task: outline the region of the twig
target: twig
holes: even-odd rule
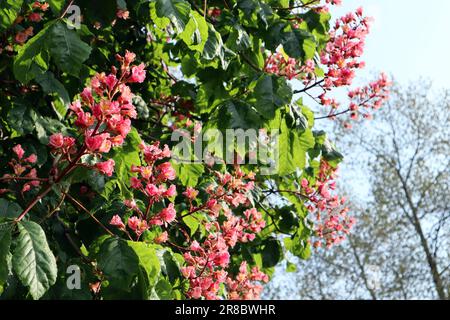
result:
[[[65,193],[68,199],[80,209],[86,213],[110,235],[113,236],[115,235],[97,219],[91,212],[87,209],[77,200],[67,193]]]

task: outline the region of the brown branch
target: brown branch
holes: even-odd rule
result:
[[[64,194],[67,196],[67,197],[72,203],[73,204],[84,212],[88,214],[98,225],[106,231],[109,235],[114,236],[114,233],[113,233],[98,220],[91,212],[87,209],[77,200],[67,193]]]

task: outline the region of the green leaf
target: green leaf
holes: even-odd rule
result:
[[[49,71],[41,75],[37,76],[36,80],[41,86],[45,94],[55,94],[61,99],[63,103],[61,106],[61,108],[55,109],[60,119],[64,118],[67,112],[70,102],[70,98],[68,93],[66,89],[62,83],[57,80],[52,72]]]
[[[176,281],[181,277],[180,266],[178,262],[171,251],[166,249],[167,250],[161,250],[159,251],[161,267],[164,274],[166,274],[171,284],[175,284]],[[162,256],[160,255],[161,253],[162,251]]]
[[[263,245],[262,254],[262,263],[264,268],[268,268],[276,266],[283,258],[283,249],[280,242],[274,238],[269,238],[264,241]]]
[[[316,47],[316,42],[314,36],[306,30],[300,29],[293,29],[290,25],[285,22],[280,22],[272,25],[269,31],[264,36],[268,49],[275,51],[281,43],[286,54],[293,58],[302,60],[303,61],[314,58]]]
[[[23,211],[21,207],[16,203],[7,201],[6,199],[0,198],[0,218],[9,218],[14,219],[18,217],[21,213]]]
[[[62,10],[65,4],[66,0],[47,0],[53,13],[56,15],[60,13],[61,13]]]
[[[120,288],[124,290],[130,290],[132,282],[139,272],[139,259],[134,250],[128,245],[127,241],[118,238],[112,237],[105,240],[101,245],[98,253],[97,254],[97,262],[99,267],[102,271],[109,282],[111,286]]]
[[[156,0],[156,7],[155,5],[157,15],[160,19],[165,17],[170,19],[170,20],[177,30],[178,34],[179,33],[183,32],[190,19],[191,6],[187,1],[183,0]]]
[[[278,142],[278,175],[283,176],[293,173],[298,169],[301,170],[305,168],[307,151],[315,146],[315,140],[312,131],[308,128],[303,128],[303,126],[297,127],[296,123],[289,121],[289,114],[284,114],[281,110],[277,110],[275,118],[270,121],[265,126],[270,129],[279,129]],[[292,122],[289,126],[287,122]]]
[[[203,50],[202,54],[202,58],[208,60],[212,60],[219,57],[223,70],[227,68],[229,62],[225,58],[226,52],[230,52],[224,45],[222,38],[219,32],[217,32],[213,26],[209,25],[208,33],[208,37]]]
[[[171,285],[169,281],[165,279],[160,279],[156,285],[155,287],[155,291],[160,300],[169,300],[173,299],[173,290]]]
[[[204,168],[203,164],[198,164],[182,163],[172,162],[173,166],[176,172],[177,177],[179,178],[183,186],[190,186],[192,187],[197,185],[199,177],[203,174],[204,170]]]
[[[57,275],[57,267],[55,257],[49,247],[47,241],[45,234],[41,227],[35,222],[30,221],[18,223],[19,233],[12,259],[13,270],[22,283],[29,288],[29,292],[34,299],[38,299],[42,297],[51,286],[56,283]]]
[[[156,282],[158,277],[161,269],[160,263],[154,247],[146,243],[140,242],[127,241],[128,245],[133,249],[139,260],[139,266],[144,269],[149,283],[152,287]]]
[[[48,64],[49,58],[46,49],[46,43],[50,28],[54,25],[53,21],[44,27],[40,32],[29,40],[19,51],[14,60],[13,71],[16,79],[24,83],[27,83],[48,70]]]
[[[11,241],[11,229],[10,225],[0,224],[0,295],[2,294],[3,288],[9,274],[10,269],[9,262],[10,251]]]
[[[183,222],[189,227],[191,237],[198,229],[200,224],[199,220],[198,220],[190,215],[183,218]]]
[[[255,107],[262,116],[267,119],[271,119],[275,116],[275,112],[277,108],[290,103],[292,98],[292,90],[286,81],[285,77],[278,77],[274,75],[262,75],[257,81],[254,91],[253,99],[255,102]]]
[[[19,13],[21,9],[23,2],[23,0],[2,0],[0,3],[0,31],[3,32],[7,29],[13,24]]]
[[[183,32],[179,36],[186,44],[191,50],[195,50],[201,52],[202,52],[205,46],[208,36],[208,26],[203,16],[194,11],[191,14],[190,19]]]
[[[308,259],[311,254],[311,247],[308,241],[310,234],[309,230],[301,226],[298,231],[296,235],[292,238],[284,238],[284,242],[286,249],[296,256],[304,260]]]
[[[50,53],[59,69],[72,75],[78,76],[83,62],[87,60],[91,52],[91,47],[80,39],[76,31],[69,29],[65,23],[61,22],[57,22],[49,31],[49,42],[48,44]]]
[[[250,48],[251,44],[251,42],[250,38],[248,34],[242,26],[238,24],[234,24],[232,27],[231,33],[230,34],[226,41],[226,46],[230,49],[234,51],[239,51],[244,50]]]
[[[302,148],[300,148],[300,140],[297,132],[288,127],[285,120],[283,118],[280,129],[280,133],[278,142],[279,154],[278,167],[279,165],[278,174],[281,176],[293,173],[298,169],[296,168],[302,169],[305,167],[306,161],[306,151]]]

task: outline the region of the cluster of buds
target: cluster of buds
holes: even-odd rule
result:
[[[43,180],[38,178],[36,169],[32,167],[37,163],[37,158],[36,154],[31,154],[25,157],[25,152],[21,145],[19,144],[12,148],[15,158],[11,159],[8,164],[11,168],[13,172],[12,174],[5,174],[0,180],[1,181],[9,182],[14,181],[25,181],[21,189],[23,193],[30,191],[31,189],[39,186]],[[5,188],[0,188],[0,195],[10,191],[9,189]]]
[[[36,23],[40,22],[43,18],[44,13],[48,10],[49,4],[46,2],[35,1],[31,6],[31,10],[23,16],[22,15],[17,17],[14,23],[15,25],[19,25],[25,20],[31,23]],[[17,44],[22,45],[34,34],[34,27],[30,26],[16,33],[14,40]]]

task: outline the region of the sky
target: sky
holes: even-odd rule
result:
[[[450,88],[450,61],[449,57],[450,49],[450,19],[448,15],[450,11],[450,1],[444,0],[344,0],[341,6],[332,8],[333,17],[341,16],[360,7],[364,7],[366,15],[375,18],[371,32],[367,38],[365,53],[363,59],[366,63],[366,69],[358,74],[360,78],[368,79],[372,78],[374,73],[383,71],[394,76],[396,80],[403,84],[416,80],[422,77],[432,80],[435,88]]]

